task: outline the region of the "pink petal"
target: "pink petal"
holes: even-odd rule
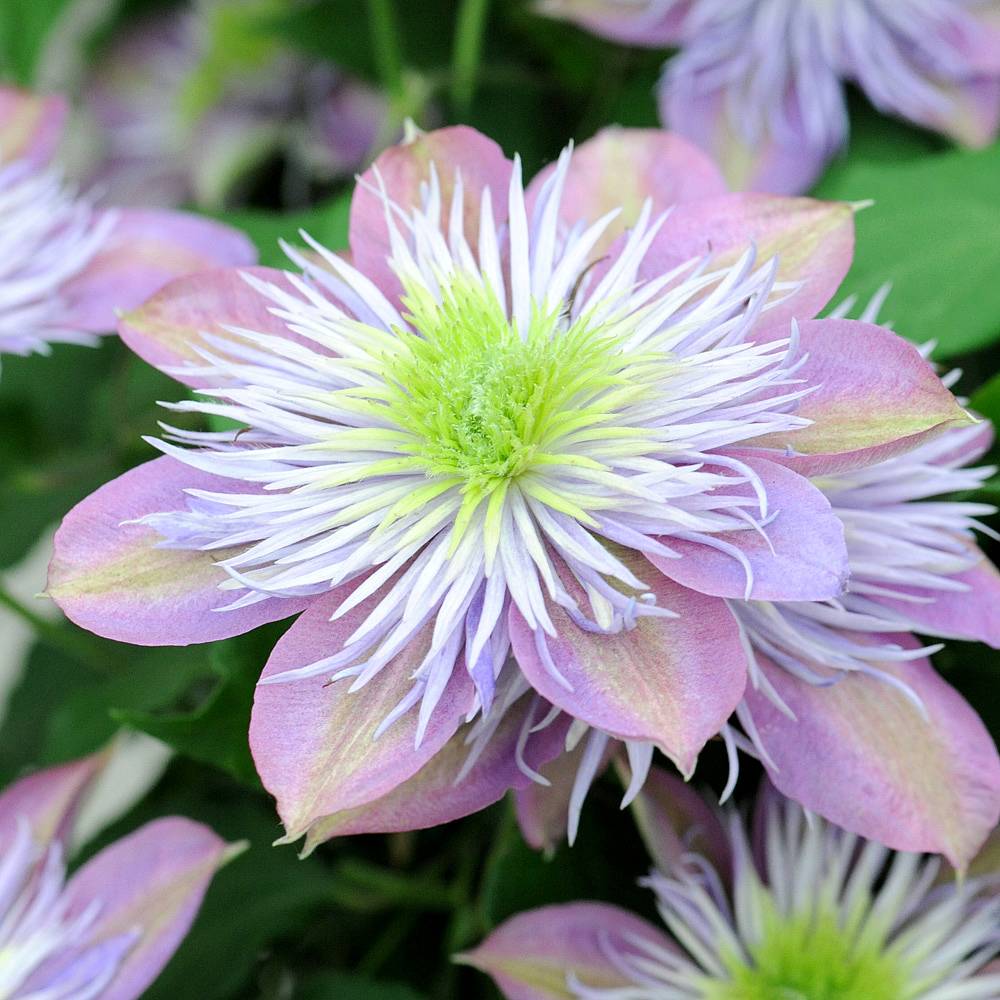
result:
[[[708,860],[716,871],[724,877],[730,872],[732,863],[729,839],[718,814],[691,786],[659,767],[653,766],[640,793],[632,805],[637,825],[656,868],[668,873],[680,864],[684,855],[693,851]]]
[[[384,151],[358,182],[352,200],[350,218],[350,244],[354,265],[381,288],[393,300],[401,291],[400,283],[389,267],[390,247],[384,204],[379,193],[382,184],[390,199],[407,212],[422,204],[420,187],[430,180],[433,163],[441,188],[442,216],[446,232],[448,215],[457,177],[461,176],[464,195],[464,233],[471,247],[476,248],[482,192],[490,189],[494,221],[498,227],[506,217],[507,194],[513,166],[495,142],[468,126],[454,126],[422,134]]]
[[[720,268],[732,264],[754,244],[759,263],[778,258],[777,280],[797,283],[801,286],[764,314],[759,330],[774,330],[781,338],[789,336],[791,319],[808,320],[817,314],[833,298],[850,266],[854,247],[853,210],[848,204],[756,194],[732,194],[676,205],[653,243],[640,271],[641,278],[652,279],[688,261],[711,254],[712,266]]]
[[[122,209],[117,212],[117,222],[106,243],[84,269],[63,288],[66,310],[65,322],[76,328],[98,333],[115,329],[118,312],[135,308],[172,279],[189,273],[222,266],[242,266],[256,263],[256,249],[240,231],[208,219],[179,212],[135,209]]]
[[[676,953],[677,949],[662,931],[628,912],[607,904],[582,902],[531,910],[513,917],[499,927],[478,947],[455,958],[460,963],[470,965],[492,976],[506,1000],[569,1000],[576,995],[567,987],[567,977],[573,973],[586,987],[612,989],[634,984],[619,971],[609,956],[609,951],[628,958],[644,955],[635,945],[638,940],[655,948]]]
[[[892,589],[915,595],[916,602],[879,598],[878,603],[888,607],[916,623],[918,630],[932,636],[944,636],[983,642],[1000,649],[1000,571],[983,555],[980,562],[972,568],[952,576],[951,579],[964,584],[968,589],[960,592],[946,591],[931,591],[919,588],[897,586]]]
[[[43,96],[9,87],[0,87],[0,164],[7,164],[15,160],[24,160],[36,168],[45,167],[51,159],[61,138],[68,108],[65,98],[57,96]]]
[[[431,760],[453,735],[473,702],[474,687],[462,664],[457,664],[420,743],[416,746],[418,711],[414,707],[376,738],[376,730],[412,689],[412,676],[428,650],[433,625],[428,625],[411,644],[358,691],[350,693],[351,679],[330,682],[328,674],[300,680],[257,685],[250,728],[250,746],[263,784],[275,797],[288,840],[298,839],[317,819],[364,805],[391,792]],[[358,584],[352,583],[318,599],[278,642],[266,665],[261,679],[309,665],[342,649],[346,640],[368,616],[383,595],[377,593],[334,622],[330,618]]]
[[[73,622],[101,636],[138,645],[186,645],[239,635],[267,622],[280,620],[300,611],[309,600],[271,598],[234,611],[216,612],[238,598],[238,592],[218,588],[229,577],[214,563],[233,554],[232,549],[203,552],[158,548],[160,536],[148,526],[122,523],[151,513],[178,510],[185,506],[185,488],[232,492],[233,481],[196,471],[171,458],[163,457],[139,466],[101,487],[71,510],[56,533],[47,592]]]
[[[934,369],[912,345],[885,328],[850,320],[823,319],[800,324],[801,351],[809,356],[797,375],[818,389],[801,401],[797,413],[815,422],[809,428],[753,439],[751,446],[777,449],[766,456],[805,475],[820,475],[869,465],[909,450],[928,437],[973,420],[939,378]]]
[[[780,792],[846,829],[899,850],[942,853],[958,868],[965,867],[1000,818],[1000,760],[982,721],[960,695],[937,675],[926,659],[879,665],[887,674],[907,684],[923,703],[927,717],[901,692],[880,679],[853,673],[827,688],[807,684],[759,656],[761,668],[798,721],[790,719],[749,685],[746,697],[763,744],[776,766],[767,772]],[[913,639],[873,635],[872,642],[901,642],[908,648],[917,648]]]
[[[823,600],[843,594],[849,571],[843,527],[823,493],[801,476],[773,462],[750,457],[747,462],[759,476],[767,493],[770,512],[778,515],[763,529],[768,538],[753,530],[723,533],[715,537],[739,548],[748,561],[753,573],[752,599],[799,601]],[[748,580],[743,565],[730,555],[696,542],[663,538],[664,543],[683,557],[678,559],[650,556],[653,565],[674,581],[699,592],[720,597],[745,599]],[[723,489],[727,495],[753,496],[749,483]]]
[[[691,6],[691,0],[672,0],[634,4],[624,3],[619,0],[538,0],[537,8],[539,13],[573,23],[597,35],[625,44],[653,48],[668,48],[680,43],[682,24]]]
[[[703,152],[680,136],[653,129],[626,129],[612,126],[604,129],[575,150],[566,176],[560,215],[569,226],[582,219],[592,223],[611,210],[622,209],[621,213],[606,231],[595,252],[598,258],[625,229],[635,224],[645,200],[649,198],[659,212],[676,204],[726,194],[727,187],[717,167]],[[529,212],[540,194],[543,184],[556,168],[551,163],[531,181],[526,193]]]
[[[569,714],[617,738],[654,742],[687,776],[692,772],[699,752],[709,738],[716,735],[742,697],[746,676],[746,661],[737,626],[723,601],[680,587],[637,559],[632,571],[656,594],[657,604],[680,615],[676,618],[640,617],[635,628],[615,634],[598,634],[581,630],[559,605],[548,608],[558,636],[546,640],[556,666],[571,690],[550,674],[537,650],[534,633],[515,606],[511,608],[510,623],[513,652],[526,677],[539,693]],[[579,586],[564,575],[563,583],[582,606],[586,605]]]
[[[530,726],[544,719],[547,707],[535,703],[539,700],[528,694],[510,709],[482,753],[468,772],[459,780],[471,749],[465,741],[466,731],[460,731],[413,777],[382,798],[367,805],[333,815],[314,824],[308,832],[303,853],[309,853],[319,844],[335,836],[369,833],[386,833],[428,828],[450,822],[479,811],[498,801],[508,790],[526,787],[531,779],[518,767],[516,752],[519,736],[526,721]],[[563,716],[544,729],[529,736],[524,749],[523,759],[527,767],[537,770],[562,752],[570,719]]]
[[[206,270],[175,279],[139,306],[121,317],[118,324],[119,334],[128,346],[146,361],[190,386],[201,387],[217,384],[217,380],[177,374],[176,368],[205,363],[196,350],[209,347],[203,335],[207,333],[224,340],[241,341],[240,337],[224,327],[231,326],[296,340],[285,323],[272,314],[270,301],[247,282],[243,274],[251,274],[290,292],[291,287],[284,273],[272,268],[254,267],[243,269],[222,269]],[[217,354],[221,348],[215,343],[211,348]]]
[[[38,772],[16,782],[0,794],[0,856],[7,849],[13,838],[19,818],[29,822],[36,841],[45,844],[57,838],[64,841],[69,839],[74,818],[83,798],[106,761],[107,753],[99,753],[72,762]]]
[[[970,72],[987,76],[1000,76],[1000,0],[988,0],[975,10],[976,26],[966,41],[966,55]]]
[[[174,817],[154,821],[99,853],[73,876],[66,889],[70,919],[96,901],[100,904],[99,916],[82,943],[84,947],[138,930],[142,934],[127,955],[116,977],[101,995],[101,1000],[131,1000],[140,996],[161,971],[187,933],[214,873],[233,853],[224,841],[203,825],[182,818]]]
[[[695,83],[692,87],[660,86],[660,118],[667,126],[695,143],[720,165],[730,188],[737,191],[759,191],[777,195],[793,195],[808,191],[819,177],[831,155],[830,147],[810,140],[793,100],[789,100],[786,115],[788,125],[797,135],[795,141],[790,135],[785,142],[766,134],[756,141],[751,141],[734,130],[729,111],[731,96],[727,90],[706,91]]]

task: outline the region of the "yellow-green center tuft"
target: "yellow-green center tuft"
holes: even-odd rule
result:
[[[569,433],[582,427],[609,421],[623,401],[616,392],[611,399],[599,399],[610,390],[628,385],[618,344],[607,332],[583,319],[566,326],[557,313],[536,311],[523,339],[508,320],[493,291],[471,279],[454,281],[439,302],[423,286],[409,287],[404,300],[412,332],[400,332],[400,351],[390,359],[384,376],[394,390],[388,403],[397,426],[417,436],[415,451],[432,475],[461,478],[469,489],[486,492],[558,457],[549,450]]]
[[[492,289],[474,276],[453,277],[438,296],[419,281],[403,281],[406,328],[373,335],[364,355],[351,362],[377,375],[379,383],[339,391],[341,405],[370,418],[369,426],[338,436],[340,448],[353,441],[360,450],[375,445],[396,455],[350,471],[351,481],[400,472],[424,471],[428,482],[391,508],[386,524],[417,511],[450,489],[461,492],[460,508],[453,518],[453,544],[457,544],[482,504],[486,504],[484,529],[487,553],[495,552],[504,500],[515,482],[524,495],[592,527],[596,524],[589,512],[600,505],[592,489],[576,489],[567,475],[612,489],[628,489],[628,483],[613,470],[616,457],[647,453],[656,444],[648,429],[629,425],[629,409],[648,396],[664,369],[665,359],[623,350],[623,323],[583,316],[569,322],[559,311],[536,308],[525,332],[513,326]]]
[[[887,949],[884,937],[873,928],[860,930],[843,926],[836,912],[831,908],[820,907],[816,911],[785,916],[780,914],[769,896],[762,903],[762,923],[758,943],[748,946],[749,965],[744,957],[729,956],[724,959],[731,977],[729,981],[712,983],[705,993],[705,1000],[899,1000],[912,994],[908,991],[908,969],[903,961]]]

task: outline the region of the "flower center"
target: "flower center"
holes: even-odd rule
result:
[[[439,300],[424,287],[412,282],[404,298],[411,330],[397,331],[398,349],[388,360],[383,374],[387,387],[388,416],[393,424],[411,438],[398,449],[414,456],[429,475],[461,483],[465,492],[480,499],[534,469],[566,460],[557,453],[570,434],[611,420],[622,404],[642,390],[624,371],[635,363],[623,359],[619,342],[605,325],[589,323],[585,317],[569,323],[556,309],[546,312],[537,308],[524,336],[509,322],[493,290],[473,277],[454,278]]]
[[[820,907],[811,912],[781,915],[769,895],[761,907],[762,920],[759,939],[747,945],[749,959],[731,954],[723,958],[731,977],[729,981],[713,983],[705,991],[705,1000],[898,1000],[907,995],[907,970],[900,958],[885,952],[883,936],[870,931],[860,934],[843,925],[832,908]]]

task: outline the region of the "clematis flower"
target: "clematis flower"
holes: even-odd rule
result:
[[[520,165],[472,129],[454,128],[423,135],[385,153],[359,183],[351,208],[350,261],[309,240],[310,254],[287,248],[303,273],[222,271],[181,279],[123,318],[120,334],[138,353],[199,390],[173,408],[228,417],[242,429],[204,434],[166,428],[162,457],[108,484],[68,514],[56,538],[48,592],[74,621],[105,636],[146,645],[216,640],[305,610],[274,650],[257,691],[249,738],[260,775],[277,802],[289,839],[431,825],[486,806],[559,754],[572,720],[639,746],[654,743],[689,775],[705,742],[719,733],[743,698],[750,667],[744,634],[725,601],[825,601],[842,595],[849,570],[843,526],[808,474],[863,467],[972,421],[917,350],[888,330],[866,323],[809,319],[828,303],[849,265],[853,238],[851,206],[726,192],[713,164],[683,140],[660,133],[611,130],[561,158],[524,189]]]
[[[891,851],[809,816],[796,804],[771,793],[760,798],[752,834],[734,811],[720,818],[677,780],[661,773],[663,801],[654,804],[659,869],[645,879],[669,934],[618,907],[589,902],[552,906],[515,916],[497,929],[481,946],[458,959],[489,973],[509,1000],[730,1000],[781,997],[837,998],[841,1000],[970,1000],[996,996],[1000,990],[1000,963],[988,964],[1000,949],[1000,901],[995,874],[960,882],[937,880],[940,860]]]
[[[164,967],[188,931],[214,872],[232,856],[235,850],[202,825],[176,816],[154,821],[103,850],[67,878],[66,861],[77,809],[99,772],[104,759],[99,755],[37,773],[14,784],[0,795],[0,995],[7,1000],[27,1000],[41,997],[66,1000],[131,1000],[140,996]]]
[[[63,185],[59,173],[49,165],[61,132],[66,107],[59,98],[37,96],[5,87],[0,90],[0,353],[25,353],[42,350],[51,342],[91,343],[95,335],[115,328],[119,308],[133,308],[171,279],[206,266],[251,264],[256,252],[244,236],[225,226],[185,214],[139,210],[101,210]]]
[[[388,140],[388,101],[379,91],[327,64],[311,62],[260,33],[261,19],[278,17],[289,5],[280,0],[233,3],[229,0],[198,0],[136,22],[108,45],[82,86],[76,152],[80,173],[117,203],[171,206],[192,202],[214,208],[231,202],[254,172],[279,153],[292,159],[300,186],[312,176],[327,181],[352,175]]]
[[[666,66],[658,94],[662,122],[714,155],[734,188],[787,192],[805,191],[847,140],[849,126],[843,84],[855,83],[880,110],[942,133],[966,146],[984,146],[992,140],[1000,123],[1000,7],[992,0],[636,0],[541,0],[539,10],[626,44],[681,50]]]

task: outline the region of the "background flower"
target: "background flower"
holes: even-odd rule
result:
[[[666,66],[659,93],[661,117],[666,126],[693,140],[717,159],[734,188],[794,193],[808,189],[848,138],[848,117],[843,82],[856,83],[879,110],[908,119],[973,147],[989,144],[1000,124],[1000,14],[991,0],[839,0],[801,3],[787,0],[544,0],[538,9],[629,44],[681,50]]]
[[[996,876],[934,885],[939,861],[890,852],[807,815],[798,806],[764,788],[751,832],[735,812],[717,817],[674,779],[662,774],[657,780],[677,802],[672,814],[659,810],[654,838],[676,838],[662,868],[643,881],[656,895],[657,907],[670,935],[621,909],[592,903],[578,903],[527,912],[506,922],[478,948],[458,958],[492,975],[505,996],[516,1000],[550,1000],[564,997],[582,1000],[666,1000],[778,996],[783,993],[854,1000],[988,996],[1000,987],[1000,975],[988,963],[998,952]]]
[[[115,328],[117,310],[135,307],[173,277],[208,266],[252,264],[256,253],[243,235],[217,223],[183,214],[140,210],[97,210],[90,199],[65,187],[57,170],[49,166],[64,123],[64,101],[7,88],[0,90],[0,199],[4,208],[0,226],[0,352],[40,351],[51,341],[92,342],[95,335]]]
[[[387,99],[375,89],[318,60],[309,60],[259,31],[261,21],[280,18],[292,5],[275,0],[236,4],[221,0],[204,0],[158,13],[129,26],[109,42],[83,86],[73,152],[78,170],[110,200],[121,204],[178,206],[188,202],[216,208],[244,198],[270,161],[282,157],[289,160],[283,200],[301,201],[313,176],[327,182],[352,174],[392,138]]]
[[[152,822],[93,857],[67,880],[66,856],[78,807],[104,762],[100,755],[50,769],[20,780],[0,795],[0,882],[5,890],[0,898],[0,990],[9,1000],[45,996],[131,1000],[140,996],[170,958],[192,922],[214,872],[234,851],[205,826],[177,817]]]

